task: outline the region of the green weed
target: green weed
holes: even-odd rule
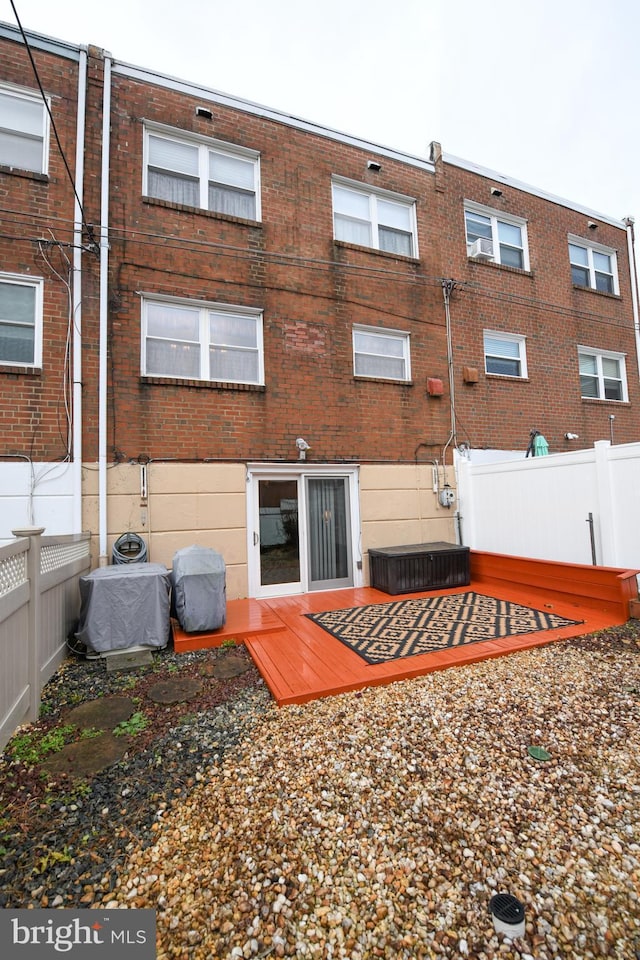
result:
[[[44,734],[38,731],[30,731],[15,737],[8,746],[8,751],[14,759],[28,765],[33,765],[39,763],[48,755],[61,750],[75,729],[72,725],[63,725],[54,728]]]
[[[129,719],[121,722],[113,729],[114,736],[134,736],[143,731],[149,725],[149,720],[142,712],[138,711],[133,714]]]

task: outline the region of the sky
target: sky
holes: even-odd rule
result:
[[[444,151],[616,219],[634,215],[640,230],[640,5],[637,0],[345,0],[310,3],[300,0],[184,0],[110,0],[102,5],[84,0],[13,0],[23,28],[74,43],[100,46],[118,60],[206,86],[418,157],[428,157],[430,141],[439,140]],[[0,0],[0,21],[17,24],[11,0]]]

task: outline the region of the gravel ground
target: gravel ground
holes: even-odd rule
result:
[[[48,834],[20,839],[0,880],[0,904],[156,908],[159,960],[250,957],[350,958],[437,958],[571,960],[640,958],[640,623],[632,621],[623,628],[413,680],[278,710],[252,668],[239,679],[218,684],[215,702],[163,731],[158,713],[155,739],[88,783],[87,792],[47,814]],[[513,940],[495,932],[487,904],[495,892],[509,892],[525,904],[525,937]],[[32,845],[50,852],[39,873],[28,873]],[[65,835],[72,837],[69,862],[59,864],[54,853],[64,853]],[[528,754],[529,746],[543,747],[551,757],[541,761]],[[202,661],[195,658],[187,669],[202,672]],[[69,817],[80,822],[67,834]]]

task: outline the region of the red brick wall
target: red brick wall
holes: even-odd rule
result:
[[[69,306],[66,288],[43,258],[35,240],[44,237],[71,244],[73,238],[73,192],[51,130],[50,135],[48,176],[15,172],[0,166],[0,272],[44,278],[44,322],[42,367],[26,372],[20,367],[0,366],[0,453],[28,455],[34,459],[51,460],[63,457],[67,451],[63,385],[65,345],[69,326]],[[62,145],[72,171],[75,165],[76,118],[78,65],[72,60],[34,49],[33,54],[45,93],[51,97],[51,108]],[[36,91],[37,85],[26,49],[22,44],[1,40],[0,45],[0,79]],[[45,252],[55,271],[68,278],[68,267],[58,248],[50,247]],[[72,250],[66,247],[65,256],[72,260]]]
[[[110,290],[113,361],[113,410],[115,445],[128,456],[296,459],[295,437],[304,436],[312,446],[312,459],[413,459],[417,445],[428,441],[441,448],[449,436],[447,403],[427,399],[426,377],[446,375],[445,327],[441,291],[433,279],[438,267],[429,235],[434,177],[428,172],[383,157],[379,174],[366,169],[370,153],[274,122],[212,104],[213,122],[194,116],[199,99],[115,76],[111,158],[113,181]],[[262,308],[264,312],[265,389],[260,390],[140,381],[140,290]],[[143,117],[260,151],[263,222],[256,224],[176,208],[141,198]],[[333,243],[331,188],[332,173],[418,198],[420,262]],[[412,385],[353,379],[352,328],[354,323],[398,329],[411,333]]]
[[[554,451],[569,448],[564,432],[579,433],[578,447],[609,436],[609,413],[615,413],[615,441],[637,440],[639,395],[625,231],[602,221],[592,234],[585,215],[501,183],[502,197],[490,196],[490,179],[440,162],[436,176],[420,167],[192,95],[113,75],[108,330],[109,355],[108,458],[249,459],[296,459],[295,437],[308,439],[312,460],[411,460],[439,457],[451,436],[444,301],[439,277],[456,279],[451,308],[458,441],[481,447],[525,448],[531,427],[544,433]],[[57,240],[72,241],[73,194],[52,135],[48,179],[0,171],[0,206],[3,211],[2,270],[45,277],[45,332],[42,370],[28,373],[0,368],[0,451],[56,460],[66,453],[62,383],[69,310],[64,285],[43,262],[34,239],[52,229]],[[264,389],[167,381],[140,377],[140,292],[260,308],[264,313]],[[256,224],[142,198],[143,118],[253,149],[261,155],[262,220]],[[419,259],[401,258],[333,241],[331,195],[332,174],[417,198]],[[463,207],[465,197],[527,219],[531,269],[527,273],[467,259]],[[354,323],[408,331],[411,338],[412,383],[407,385],[353,377],[352,330]],[[96,459],[98,451],[98,261],[87,252],[83,256],[83,395],[84,459]],[[600,349],[626,352],[629,404],[581,400],[576,346],[579,342]],[[77,63],[36,49],[36,59],[71,169],[75,161]],[[568,232],[617,249],[620,297],[573,288],[567,254]],[[88,222],[99,225],[103,63],[94,49],[89,59],[85,211]],[[485,376],[482,337],[485,327],[527,336],[527,382]],[[33,88],[32,70],[23,45],[0,40],[1,78]],[[441,398],[427,397],[427,377],[442,378],[446,390]],[[480,381],[472,386],[462,381],[462,366],[477,367]],[[195,117],[198,104],[212,109],[212,120]],[[370,158],[382,164],[379,173],[366,168]]]
[[[595,218],[446,163],[439,172],[444,189],[438,196],[444,272],[460,281],[451,302],[456,403],[460,429],[457,439],[482,447],[526,449],[530,429],[535,428],[545,435],[553,452],[591,446],[595,440],[610,438],[609,414],[615,414],[615,442],[637,441],[640,436],[638,374],[631,298],[626,231]],[[467,258],[463,209],[464,199],[526,219],[531,271],[525,272]],[[577,352],[577,344],[604,350],[625,352],[629,403],[581,400]],[[617,250],[620,296],[612,296],[572,285],[568,254],[568,233]],[[528,376],[526,381],[484,375],[483,328],[526,336]],[[470,386],[463,381],[463,366],[477,367],[480,381]],[[565,441],[565,432],[578,433],[580,441]],[[492,185],[502,189],[501,197],[491,196]],[[588,229],[589,220],[599,223],[595,230]]]

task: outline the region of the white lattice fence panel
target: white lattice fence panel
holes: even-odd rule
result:
[[[27,576],[26,553],[22,553],[0,559],[0,597],[11,592],[27,580]]]
[[[41,574],[48,573],[61,568],[78,560],[82,560],[89,556],[90,548],[88,541],[74,541],[74,542],[43,545],[41,552]]]

